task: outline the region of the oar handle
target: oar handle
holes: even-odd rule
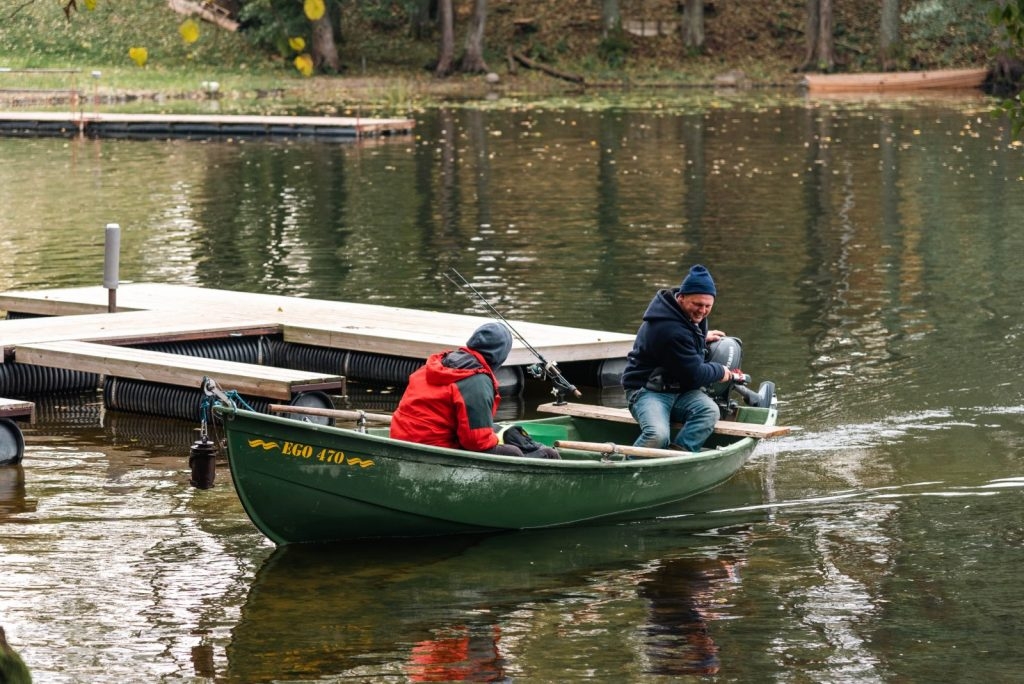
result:
[[[365,418],[365,420],[390,424],[392,419],[391,414],[382,414],[372,413],[356,410],[329,409],[317,407],[296,406],[288,405],[271,404],[268,409],[274,413],[289,413],[321,416],[344,420],[357,421]]]
[[[663,458],[690,455],[687,451],[667,449],[659,449],[626,445],[619,445],[612,443],[599,443],[564,440],[558,440],[553,443],[556,448],[563,448],[609,454],[619,454],[644,458]]]

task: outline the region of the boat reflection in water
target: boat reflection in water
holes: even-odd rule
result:
[[[229,644],[227,682],[248,682],[340,676],[399,676],[405,681],[503,681],[524,675],[524,667],[538,675],[545,667],[528,642],[564,639],[564,630],[606,630],[616,649],[640,648],[631,660],[643,673],[665,675],[712,674],[718,670],[718,653],[706,623],[722,608],[716,596],[741,579],[747,524],[765,519],[766,507],[740,513],[700,513],[763,503],[760,473],[748,468],[722,487],[683,503],[672,518],[606,526],[327,545],[290,545],[277,548],[258,571]],[[623,639],[616,626],[624,601],[633,620],[640,609],[639,638]],[[636,635],[636,621],[620,625]],[[719,534],[693,534],[717,529]]]
[[[0,466],[0,520],[16,514],[36,511],[38,501],[27,497],[24,467],[20,463],[15,465],[8,465]]]

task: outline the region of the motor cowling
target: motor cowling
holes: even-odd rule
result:
[[[714,383],[704,388],[705,392],[714,399],[720,408],[723,418],[728,417],[736,411],[736,403],[729,399],[730,390],[736,390],[748,406],[769,408],[775,397],[775,384],[770,381],[762,382],[756,393],[745,385],[730,381]],[[708,345],[707,361],[720,363],[731,370],[741,369],[742,359],[742,340],[734,337],[724,337]]]
[[[719,363],[731,370],[741,369],[742,359],[742,341],[735,337],[725,337],[708,344],[707,361]],[[705,392],[717,400],[727,399],[729,391],[734,385],[731,381],[713,383],[705,388]]]

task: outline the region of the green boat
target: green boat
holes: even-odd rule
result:
[[[311,422],[301,414],[366,414],[289,406],[271,408],[289,412],[285,416],[269,415],[218,403],[213,409],[223,423],[232,480],[246,512],[258,529],[275,544],[316,543],[365,538],[416,537],[572,526],[619,520],[655,517],[659,510],[722,484],[742,467],[762,438],[785,433],[788,428],[776,427],[777,405],[773,394],[769,407],[738,406],[733,420],[721,421],[701,453],[631,447],[639,431],[626,410],[579,404],[549,404],[537,410],[565,414],[533,420],[514,421],[536,440],[559,449],[562,460],[508,457],[422,445],[389,438],[388,427],[341,427]]]

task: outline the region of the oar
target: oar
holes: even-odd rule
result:
[[[369,413],[359,410],[325,409],[327,408],[271,404],[268,409],[274,413],[289,413],[321,416],[345,420],[358,421],[363,420],[390,424],[392,416],[388,414]]]
[[[609,443],[598,443],[563,440],[554,441],[555,448],[561,448],[595,452],[613,455],[625,455],[643,458],[662,458],[692,455],[691,452],[681,450],[661,449],[620,445]]]

